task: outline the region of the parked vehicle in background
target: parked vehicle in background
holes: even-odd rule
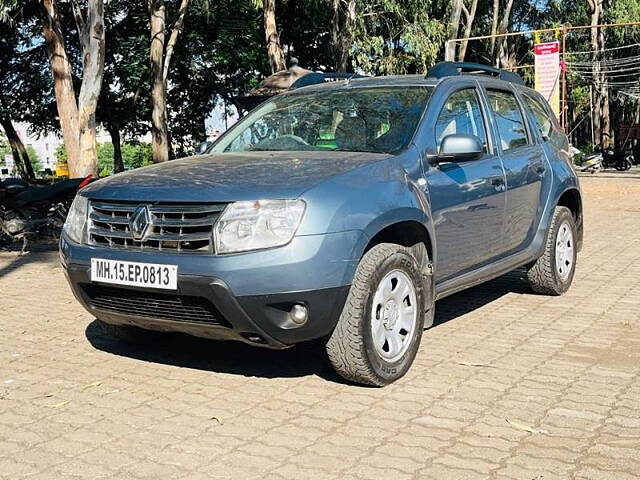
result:
[[[571,286],[582,238],[582,202],[578,180],[571,161],[568,141],[545,100],[513,74],[482,65],[446,63],[434,67],[428,75],[355,79],[305,87],[269,99],[238,122],[213,145],[208,154],[139,169],[96,182],[79,192],[67,219],[60,244],[62,264],[77,299],[111,334],[130,342],[147,340],[145,330],[176,331],[209,338],[238,340],[261,347],[285,348],[306,340],[324,339],[330,361],[341,376],[355,382],[383,387],[405,375],[415,358],[424,328],[433,326],[435,301],[525,265],[534,292],[559,296]]]
[[[83,179],[72,179],[62,180],[46,186],[31,186],[18,178],[11,178],[0,181],[0,236],[11,243],[19,241],[23,242],[23,252],[26,248],[29,237],[47,231],[55,234],[61,230],[72,202],[78,190],[92,182],[91,176]]]
[[[603,158],[602,153],[595,153],[586,155],[574,146],[570,146],[570,153],[576,166],[576,170],[583,172],[596,173],[602,168]]]
[[[613,149],[609,148],[605,149],[599,148],[597,151],[602,153],[603,159],[602,166],[605,168],[614,168],[619,171],[625,171],[630,169],[633,165],[633,156],[631,152],[623,149]]]

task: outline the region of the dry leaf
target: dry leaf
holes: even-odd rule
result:
[[[96,381],[86,385],[81,388],[81,391],[85,391],[91,388],[96,387],[102,384],[102,382],[100,381]]]
[[[458,362],[459,365],[474,367],[480,367],[495,368],[497,367],[487,364],[480,363],[464,362]]]
[[[215,416],[213,416],[209,419],[214,420],[216,420],[221,426],[223,423],[223,421],[221,417]]]
[[[65,407],[66,405],[70,403],[70,400],[67,400],[56,404],[50,405],[49,406],[49,407],[58,409],[61,408]]]
[[[507,419],[505,419],[510,425],[517,429],[529,432],[529,433],[542,434],[548,434],[549,432],[545,430],[537,429],[533,427],[523,424]]]

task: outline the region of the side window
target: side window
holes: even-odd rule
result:
[[[449,135],[456,134],[476,135],[485,146],[485,152],[487,143],[483,116],[478,97],[474,88],[469,88],[455,92],[448,98],[437,119],[435,128],[437,145],[439,146],[444,138]]]
[[[513,93],[500,90],[494,90],[488,89],[487,93],[491,107],[494,113],[495,117],[501,144],[503,151],[507,151],[528,144],[528,139],[524,119],[521,110]]]
[[[521,97],[523,97],[527,106],[531,111],[536,119],[537,125],[542,135],[548,139],[552,137],[551,136],[553,129],[553,123],[546,110],[542,107],[538,101],[526,94]]]

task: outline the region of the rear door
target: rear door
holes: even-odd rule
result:
[[[504,236],[500,244],[500,254],[504,256],[523,250],[530,244],[535,234],[544,203],[540,202],[543,176],[550,174],[543,148],[536,140],[520,100],[510,85],[495,83],[487,83],[484,90],[491,114],[491,120],[496,133],[497,147],[504,167],[506,180],[506,204],[504,222]]]
[[[500,158],[496,154],[488,123],[484,105],[476,82],[472,80],[449,82],[450,88],[442,84],[433,96],[427,115],[428,122],[432,122],[427,132],[429,143],[437,153],[442,140],[449,134],[467,134],[477,136],[485,146],[485,154],[481,159],[465,162],[441,163],[435,166],[425,163],[426,177],[434,223],[437,247],[436,270],[436,281],[441,282],[489,263],[498,253],[497,246],[502,236],[505,201],[505,180]]]

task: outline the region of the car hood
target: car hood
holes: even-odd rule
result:
[[[296,198],[306,190],[326,179],[388,157],[390,155],[364,152],[338,152],[332,151],[296,152],[252,152],[209,154],[185,158],[121,173],[96,182],[83,189],[83,195],[99,200],[153,201],[174,202],[222,202],[243,200]]]

